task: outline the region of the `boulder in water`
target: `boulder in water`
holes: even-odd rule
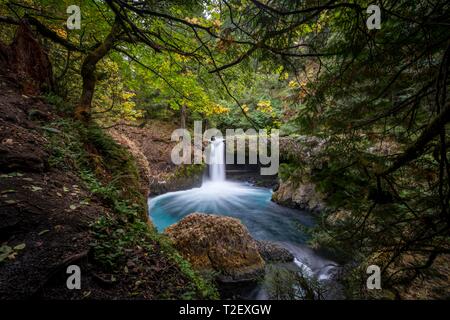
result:
[[[192,265],[196,269],[202,271],[213,271],[218,273],[218,280],[221,282],[240,282],[253,281],[264,275],[265,263],[258,251],[257,243],[250,235],[246,227],[237,219],[229,217],[198,213],[194,213],[187,216],[177,223],[167,228],[165,232],[170,238],[178,250]]]

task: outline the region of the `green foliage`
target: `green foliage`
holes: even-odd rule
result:
[[[308,276],[306,270],[292,270],[284,268],[280,268],[275,266],[270,266],[267,271],[266,281],[264,285],[269,295],[270,299],[281,300],[319,300],[324,299],[325,288],[323,284],[316,278]]]
[[[216,124],[219,129],[236,128],[248,129],[252,127],[248,121],[241,112],[245,112],[254,122],[258,128],[271,130],[272,128],[279,129],[283,115],[283,111],[287,106],[286,100],[290,90],[286,79],[280,78],[279,74],[269,73],[262,69],[254,71],[250,77],[244,73],[245,71],[236,72],[238,77],[231,83],[233,90],[236,94],[237,98],[242,102],[242,109],[236,108],[234,100],[221,100],[221,104],[229,110],[229,112],[220,113],[211,117],[212,121]]]
[[[178,166],[176,170],[173,174],[174,178],[185,178],[200,175],[204,172],[206,165],[207,164],[201,163],[203,164],[184,165]]]
[[[416,143],[426,127],[439,113],[438,99],[433,89],[441,74],[439,70],[445,63],[445,56],[448,52],[448,32],[438,25],[424,29],[422,23],[415,19],[423,12],[432,12],[434,7],[449,7],[443,2],[430,3],[425,1],[392,3],[388,1],[382,5],[393,13],[384,12],[381,30],[368,32],[355,17],[353,10],[341,9],[326,13],[320,19],[324,27],[318,34],[315,45],[322,47],[324,52],[338,52],[334,55],[320,59],[320,73],[313,62],[300,76],[308,78],[308,69],[314,73],[315,81],[308,81],[298,87],[305,88],[308,94],[299,97],[299,108],[295,122],[299,133],[330,138],[323,152],[328,164],[315,171],[311,177],[320,191],[327,195],[328,211],[323,213],[313,241],[350,259],[362,269],[356,268],[355,272],[363,272],[363,267],[369,262],[381,266],[385,273],[383,286],[390,289],[410,283],[434,262],[436,253],[448,251],[448,224],[442,216],[448,215],[449,177],[442,172],[449,155],[448,150],[437,152],[438,145],[446,145],[449,138],[448,129],[442,126],[440,139],[437,133],[426,142],[427,147],[407,152],[410,156],[396,171],[385,173],[405,151]],[[360,290],[361,278],[356,278],[349,272],[351,296],[365,295]],[[434,19],[444,19],[437,12]],[[414,262],[404,263],[414,255]]]
[[[293,178],[297,176],[296,173],[296,172],[298,169],[298,165],[294,163],[281,163],[279,167],[278,175],[282,181],[286,181],[290,178]]]
[[[80,70],[87,52],[92,52],[108,34],[115,17],[121,16],[122,36],[98,64],[95,76],[97,88],[94,94],[92,116],[98,124],[108,126],[120,121],[139,121],[157,117],[166,118],[177,116],[185,109],[190,120],[207,118],[209,124],[220,128],[282,128],[282,134],[302,134],[328,138],[322,167],[307,170],[298,163],[285,164],[280,167],[280,178],[295,180],[311,170],[310,178],[327,197],[329,210],[324,212],[313,241],[342,252],[362,266],[370,259],[384,268],[391,285],[407,283],[417,278],[438,256],[449,252],[449,198],[448,68],[449,64],[448,1],[382,1],[382,29],[369,31],[365,25],[365,8],[372,2],[364,0],[329,7],[325,0],[313,4],[307,1],[266,1],[264,6],[248,1],[175,1],[127,2],[127,7],[116,1],[105,2],[82,0],[83,29],[68,31],[64,26],[69,0],[28,0],[20,4],[0,2],[0,14],[13,17],[33,16],[63,39],[82,47],[81,52],[67,50],[57,43],[44,41],[55,71],[56,92],[63,100],[52,94],[46,98],[63,114],[72,114],[71,107],[79,102],[82,84]],[[75,167],[91,191],[133,224],[139,214],[145,214],[145,199],[139,192],[139,176],[132,158],[95,124],[84,125],[73,121],[59,121],[44,128],[49,139],[50,165],[61,169]],[[143,234],[137,224],[126,239],[114,232],[113,243],[120,248],[132,244]],[[109,264],[121,257],[109,253],[111,247],[99,248],[99,253]],[[1,40],[10,42],[14,27],[8,25],[0,35]],[[157,14],[136,13],[131,9],[147,5]],[[101,221],[98,232],[112,228],[108,221]],[[404,257],[416,257],[413,266],[405,266]],[[346,217],[336,218],[336,212],[351,212]],[[189,168],[176,174],[190,174]]]
[[[141,208],[141,212],[145,215],[146,209],[146,200],[140,191],[140,179],[137,167],[131,155],[124,149],[117,144],[109,135],[105,134],[101,128],[94,124],[87,127],[83,124],[75,121],[67,120],[59,120],[47,126],[53,130],[45,131],[49,141],[49,148],[51,152],[49,159],[49,165],[63,169],[75,167],[80,173],[80,175],[87,184],[94,188],[93,181],[97,179],[106,185],[105,190],[110,190],[109,192],[103,192],[103,199],[111,205],[115,205],[115,201],[120,197],[130,200]]]
[[[25,243],[18,244],[12,247],[10,246],[6,243],[5,243],[0,246],[0,264],[4,262],[7,259],[14,260],[17,254],[18,254],[26,247]]]
[[[183,299],[190,299],[198,297],[199,293],[201,297],[211,299],[219,299],[219,295],[216,288],[214,284],[214,275],[210,274],[202,274],[201,276],[195,271],[192,268],[188,261],[181,256],[174,248],[171,244],[169,240],[163,235],[159,234],[153,234],[157,239],[160,246],[163,252],[169,256],[180,268],[183,273],[193,282],[194,286],[191,291],[187,291],[183,297]]]

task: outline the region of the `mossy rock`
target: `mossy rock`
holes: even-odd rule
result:
[[[166,229],[165,233],[167,234],[183,257],[187,259],[192,265],[196,269],[200,271],[212,271],[218,273],[218,280],[222,282],[229,282],[252,281],[259,279],[264,273],[265,262],[258,251],[258,247],[256,242],[250,235],[246,227],[237,219],[229,217],[220,216],[198,213],[194,213],[189,215],[174,225]]]

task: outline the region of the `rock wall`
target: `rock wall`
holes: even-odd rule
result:
[[[287,176],[289,177],[280,178],[279,184],[272,196],[273,201],[286,206],[303,210],[318,211],[325,209],[325,202],[326,196],[318,191],[315,184],[310,178],[314,170],[320,170],[326,163],[327,157],[321,154],[327,140],[312,136],[290,136],[280,138],[280,160],[284,162],[293,163],[300,169],[296,172]]]
[[[315,184],[311,182],[301,183],[296,184],[294,181],[289,180],[285,182],[281,181],[277,190],[273,193],[272,198],[273,201],[286,206],[290,207],[304,210],[308,210],[316,212],[325,209],[325,195],[317,191]]]
[[[142,175],[149,178],[147,179],[148,189],[147,194],[156,195],[172,191],[182,190],[200,186],[201,185],[204,166],[198,165],[194,166],[192,165],[178,166],[173,163],[171,159],[171,151],[177,142],[171,141],[171,134],[177,127],[175,123],[153,120],[147,123],[143,128],[125,123],[116,126],[109,131],[116,141],[127,148],[133,155],[137,159]]]
[[[316,184],[312,181],[314,174],[326,167],[330,157],[326,151],[328,140],[319,138],[314,136],[290,136],[280,138],[280,158],[281,162],[292,164],[297,168],[294,172],[291,172],[284,177],[280,174],[280,179],[278,187],[273,194],[272,200],[283,205],[295,208],[313,211],[323,211],[326,207],[325,203],[328,195],[322,193],[317,190]],[[365,152],[381,156],[386,156],[398,153],[401,148],[399,144],[388,138],[372,136],[367,138],[372,142]]]
[[[131,140],[125,136],[125,135],[114,129],[111,129],[107,131],[115,141],[126,148],[131,154],[134,158],[138,167],[139,171],[141,190],[141,194],[148,195],[150,192],[150,181],[151,177],[150,166],[148,161],[146,157],[142,152],[140,148]]]

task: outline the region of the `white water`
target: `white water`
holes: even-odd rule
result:
[[[225,145],[222,139],[216,139],[210,143],[209,166],[209,177],[211,181],[216,182],[225,181]]]

